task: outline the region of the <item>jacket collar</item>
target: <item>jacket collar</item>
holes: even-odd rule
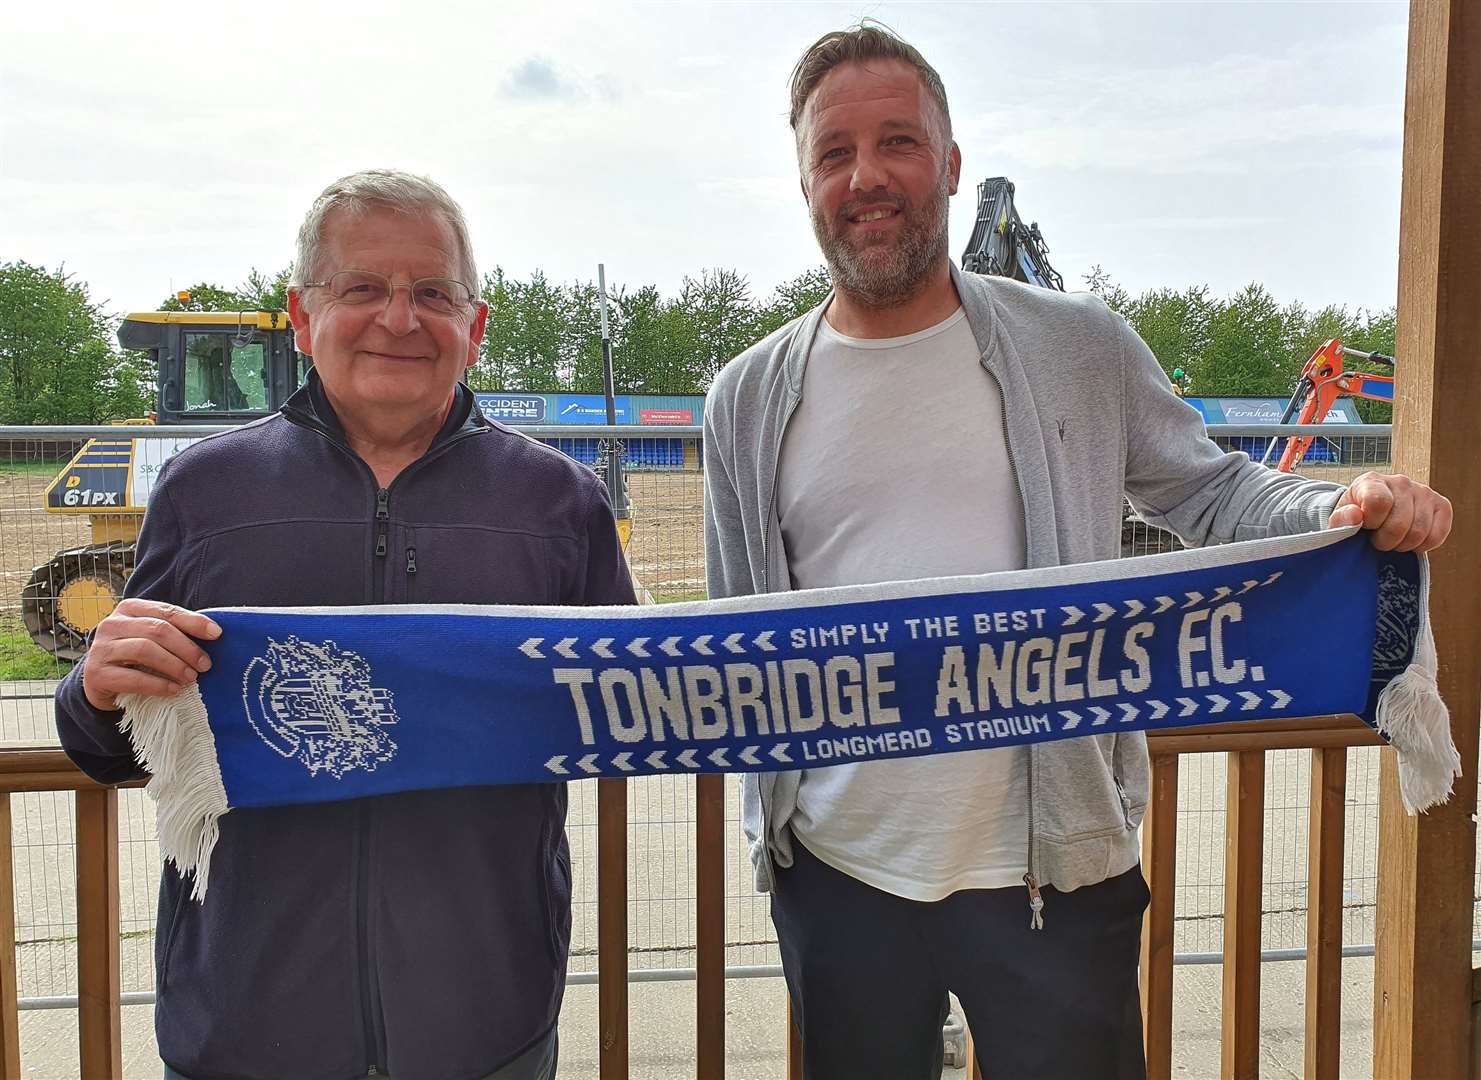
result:
[[[335,413],[316,370],[310,367],[303,385],[289,397],[279,412],[291,422],[316,430],[341,444],[347,444],[342,425]],[[472,391],[463,382],[455,385],[453,405],[443,425],[429,447],[429,451],[462,434],[493,427],[478,408]]]

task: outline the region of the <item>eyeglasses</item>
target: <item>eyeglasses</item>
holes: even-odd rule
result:
[[[300,289],[324,288],[335,303],[351,306],[385,307],[388,303],[395,289],[408,288],[413,306],[421,312],[443,316],[464,313],[474,301],[471,287],[455,279],[439,277],[421,278],[409,284],[394,284],[384,275],[370,271],[344,270],[333,274],[326,281],[302,283]]]

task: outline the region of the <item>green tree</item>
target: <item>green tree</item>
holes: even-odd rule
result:
[[[467,382],[474,390],[498,390],[513,389],[514,355],[514,341],[517,318],[513,309],[515,301],[511,285],[502,268],[496,267],[493,273],[484,275],[481,296],[489,308],[479,362],[467,372]]]
[[[577,282],[565,289],[563,293],[565,334],[563,349],[567,357],[569,373],[566,385],[573,393],[604,393],[605,378],[601,338],[601,297],[595,282]],[[621,306],[613,302],[609,288],[608,318],[609,332],[614,342],[614,373],[618,367],[615,343],[621,339],[623,318]],[[623,392],[631,392],[631,385],[622,382],[618,388]]]
[[[630,293],[623,291],[617,295],[615,307],[621,312],[619,334],[614,344],[614,365],[618,385],[629,392],[652,394],[680,394],[702,392],[693,360],[700,354],[700,346],[693,322],[678,306],[663,299],[654,285],[646,285]]]
[[[675,304],[693,326],[695,350],[691,362],[692,384],[706,389],[723,366],[757,340],[756,311],[747,279],[733,269],[703,270],[699,279],[685,277]]]
[[[554,392],[571,389],[576,367],[571,326],[572,304],[569,290],[551,282],[539,270],[526,282],[509,277],[499,268],[484,279],[483,298],[490,306],[479,363],[469,373],[470,384],[476,389],[492,389],[534,392]]]
[[[159,311],[192,312],[227,312],[253,309],[244,296],[235,290],[222,288],[208,282],[199,282],[164,300],[158,306]],[[180,299],[182,295],[187,299]]]
[[[1147,344],[1170,377],[1174,370],[1181,368],[1195,379],[1210,344],[1213,321],[1221,306],[1209,298],[1207,286],[1194,286],[1182,292],[1165,289],[1150,291],[1135,300],[1125,299],[1122,311],[1132,326]],[[1200,388],[1196,380],[1193,387]]]
[[[1114,311],[1125,316],[1131,299],[1125,289],[1113,282],[1109,274],[1098,264],[1094,264],[1085,278],[1088,291],[1101,298]]]
[[[698,278],[685,278],[677,297],[666,300],[652,284],[635,289],[608,286],[608,318],[617,391],[625,393],[703,393],[719,368],[767,332],[815,304],[829,289],[825,271],[811,271],[781,286],[765,305],[753,300],[746,277],[731,269],[705,270]],[[482,294],[490,309],[479,363],[468,377],[475,389],[600,393],[604,388],[601,341],[600,297],[594,282],[552,283],[538,270],[528,281],[516,280],[497,268],[483,283]]]
[[[1337,338],[1350,347],[1392,355],[1395,317],[1393,308],[1376,314],[1333,305],[1312,312],[1296,301],[1282,307],[1262,286],[1253,283],[1226,300],[1212,297],[1204,284],[1180,290],[1160,288],[1133,297],[1097,265],[1086,277],[1087,287],[1123,316],[1148,345],[1166,372],[1182,367],[1192,378],[1191,393],[1213,396],[1288,396],[1310,356],[1327,340]],[[1358,400],[1359,415],[1367,422],[1389,423],[1392,408],[1385,403]],[[1387,369],[1348,358],[1347,367],[1386,373]]]
[[[1215,309],[1209,322],[1207,344],[1201,356],[1189,368],[1199,393],[1220,396],[1251,395],[1281,395],[1289,392],[1293,377],[1289,373],[1289,359],[1286,327],[1292,313],[1282,309],[1265,288],[1253,282]]]
[[[208,282],[199,282],[182,291],[188,295],[188,300],[181,301],[178,293],[165,299],[157,309],[163,311],[225,312],[252,310],[279,311],[287,309],[287,292],[293,268],[291,263],[274,274],[266,275],[254,268],[250,271],[246,281],[235,289],[227,289]]]
[[[1353,319],[1343,343],[1364,352],[1376,352],[1395,357],[1396,325],[1396,307],[1376,313],[1361,310]],[[1389,403],[1359,399],[1356,403],[1360,417],[1366,423],[1392,423],[1392,407]],[[1349,357],[1344,364],[1348,367],[1393,376],[1397,370],[1381,364],[1359,361]],[[1396,357],[1397,364],[1402,367],[1403,357]]]
[[[90,297],[86,287],[61,270],[51,271],[20,261],[0,264],[0,422],[12,424],[98,423],[140,415],[149,409],[152,381],[146,363],[121,357],[114,345],[111,319]]]
[[[758,339],[769,334],[823,302],[832,290],[832,281],[826,266],[818,266],[778,285],[765,305],[759,311],[755,327]]]
[[[156,400],[157,366],[150,354],[135,350],[117,350],[112,363],[111,377],[105,387],[104,413],[108,421],[130,419],[142,419],[154,412]]]
[[[269,311],[286,311],[288,305],[287,294],[293,271],[293,264],[291,263],[271,275],[264,275],[254,267],[250,271],[247,279],[237,291],[242,297],[250,302],[255,309]]]

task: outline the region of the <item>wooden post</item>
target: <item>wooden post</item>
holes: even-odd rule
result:
[[[725,1069],[725,990],[724,901],[725,875],[724,824],[725,776],[713,775],[696,777],[696,934],[697,1080],[723,1080]]]
[[[803,1051],[801,1037],[794,1015],[793,1005],[789,993],[787,1012],[787,1030],[788,1034],[787,1055],[787,1080],[803,1080]]]
[[[1172,1073],[1172,1021],[1177,808],[1178,804],[1179,762],[1177,754],[1152,754],[1150,796],[1142,828],[1142,867],[1152,896],[1144,919],[1140,971],[1140,983],[1148,1080],[1170,1080]]]
[[[627,1080],[629,1073],[627,870],[627,783],[621,779],[597,780],[598,796],[598,975],[599,997],[599,1077],[603,1080]]]
[[[78,969],[80,1070],[84,1080],[118,1080],[122,1075],[121,992],[119,896],[118,791],[112,788],[96,788],[76,792],[76,862],[78,925]]]
[[[1373,1074],[1391,1080],[1465,1077],[1470,1056],[1471,956],[1478,716],[1481,712],[1481,592],[1476,589],[1477,566],[1481,564],[1481,456],[1475,445],[1476,420],[1481,410],[1481,213],[1481,9],[1471,0],[1422,0],[1410,6],[1400,238],[1395,425],[1396,469],[1445,493],[1455,505],[1455,529],[1447,545],[1433,556],[1430,604],[1439,655],[1439,687],[1448,705],[1465,773],[1449,803],[1415,819],[1404,814],[1398,794],[1393,751],[1382,752]]]
[[[1261,944],[1265,758],[1263,751],[1237,751],[1228,754],[1228,782],[1226,804],[1226,843],[1222,1025],[1222,1080],[1257,1080],[1259,1073],[1260,949]]]
[[[0,792],[0,1080],[21,1080],[18,1020],[18,991],[15,948],[16,938],[14,891],[12,814],[11,794]]]
[[[1346,749],[1331,748],[1312,750],[1309,843],[1308,924],[1306,974],[1305,1077],[1309,1080],[1339,1080],[1341,1017],[1341,968],[1346,770]]]

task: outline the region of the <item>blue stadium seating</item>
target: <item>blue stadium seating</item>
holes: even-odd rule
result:
[[[1304,457],[1305,463],[1340,464],[1342,459],[1342,449],[1339,443],[1322,437],[1313,440]],[[1235,437],[1224,440],[1228,451],[1243,451],[1255,461],[1260,461],[1264,456],[1270,439],[1262,437]],[[1286,442],[1285,438],[1277,438],[1270,460],[1272,464],[1278,461],[1285,448]]]
[[[685,461],[685,440],[675,437],[642,437],[625,440],[625,463],[627,468],[638,470],[660,469],[665,470],[683,469]],[[600,438],[558,437],[544,440],[567,455],[588,466],[595,466],[600,450]]]

